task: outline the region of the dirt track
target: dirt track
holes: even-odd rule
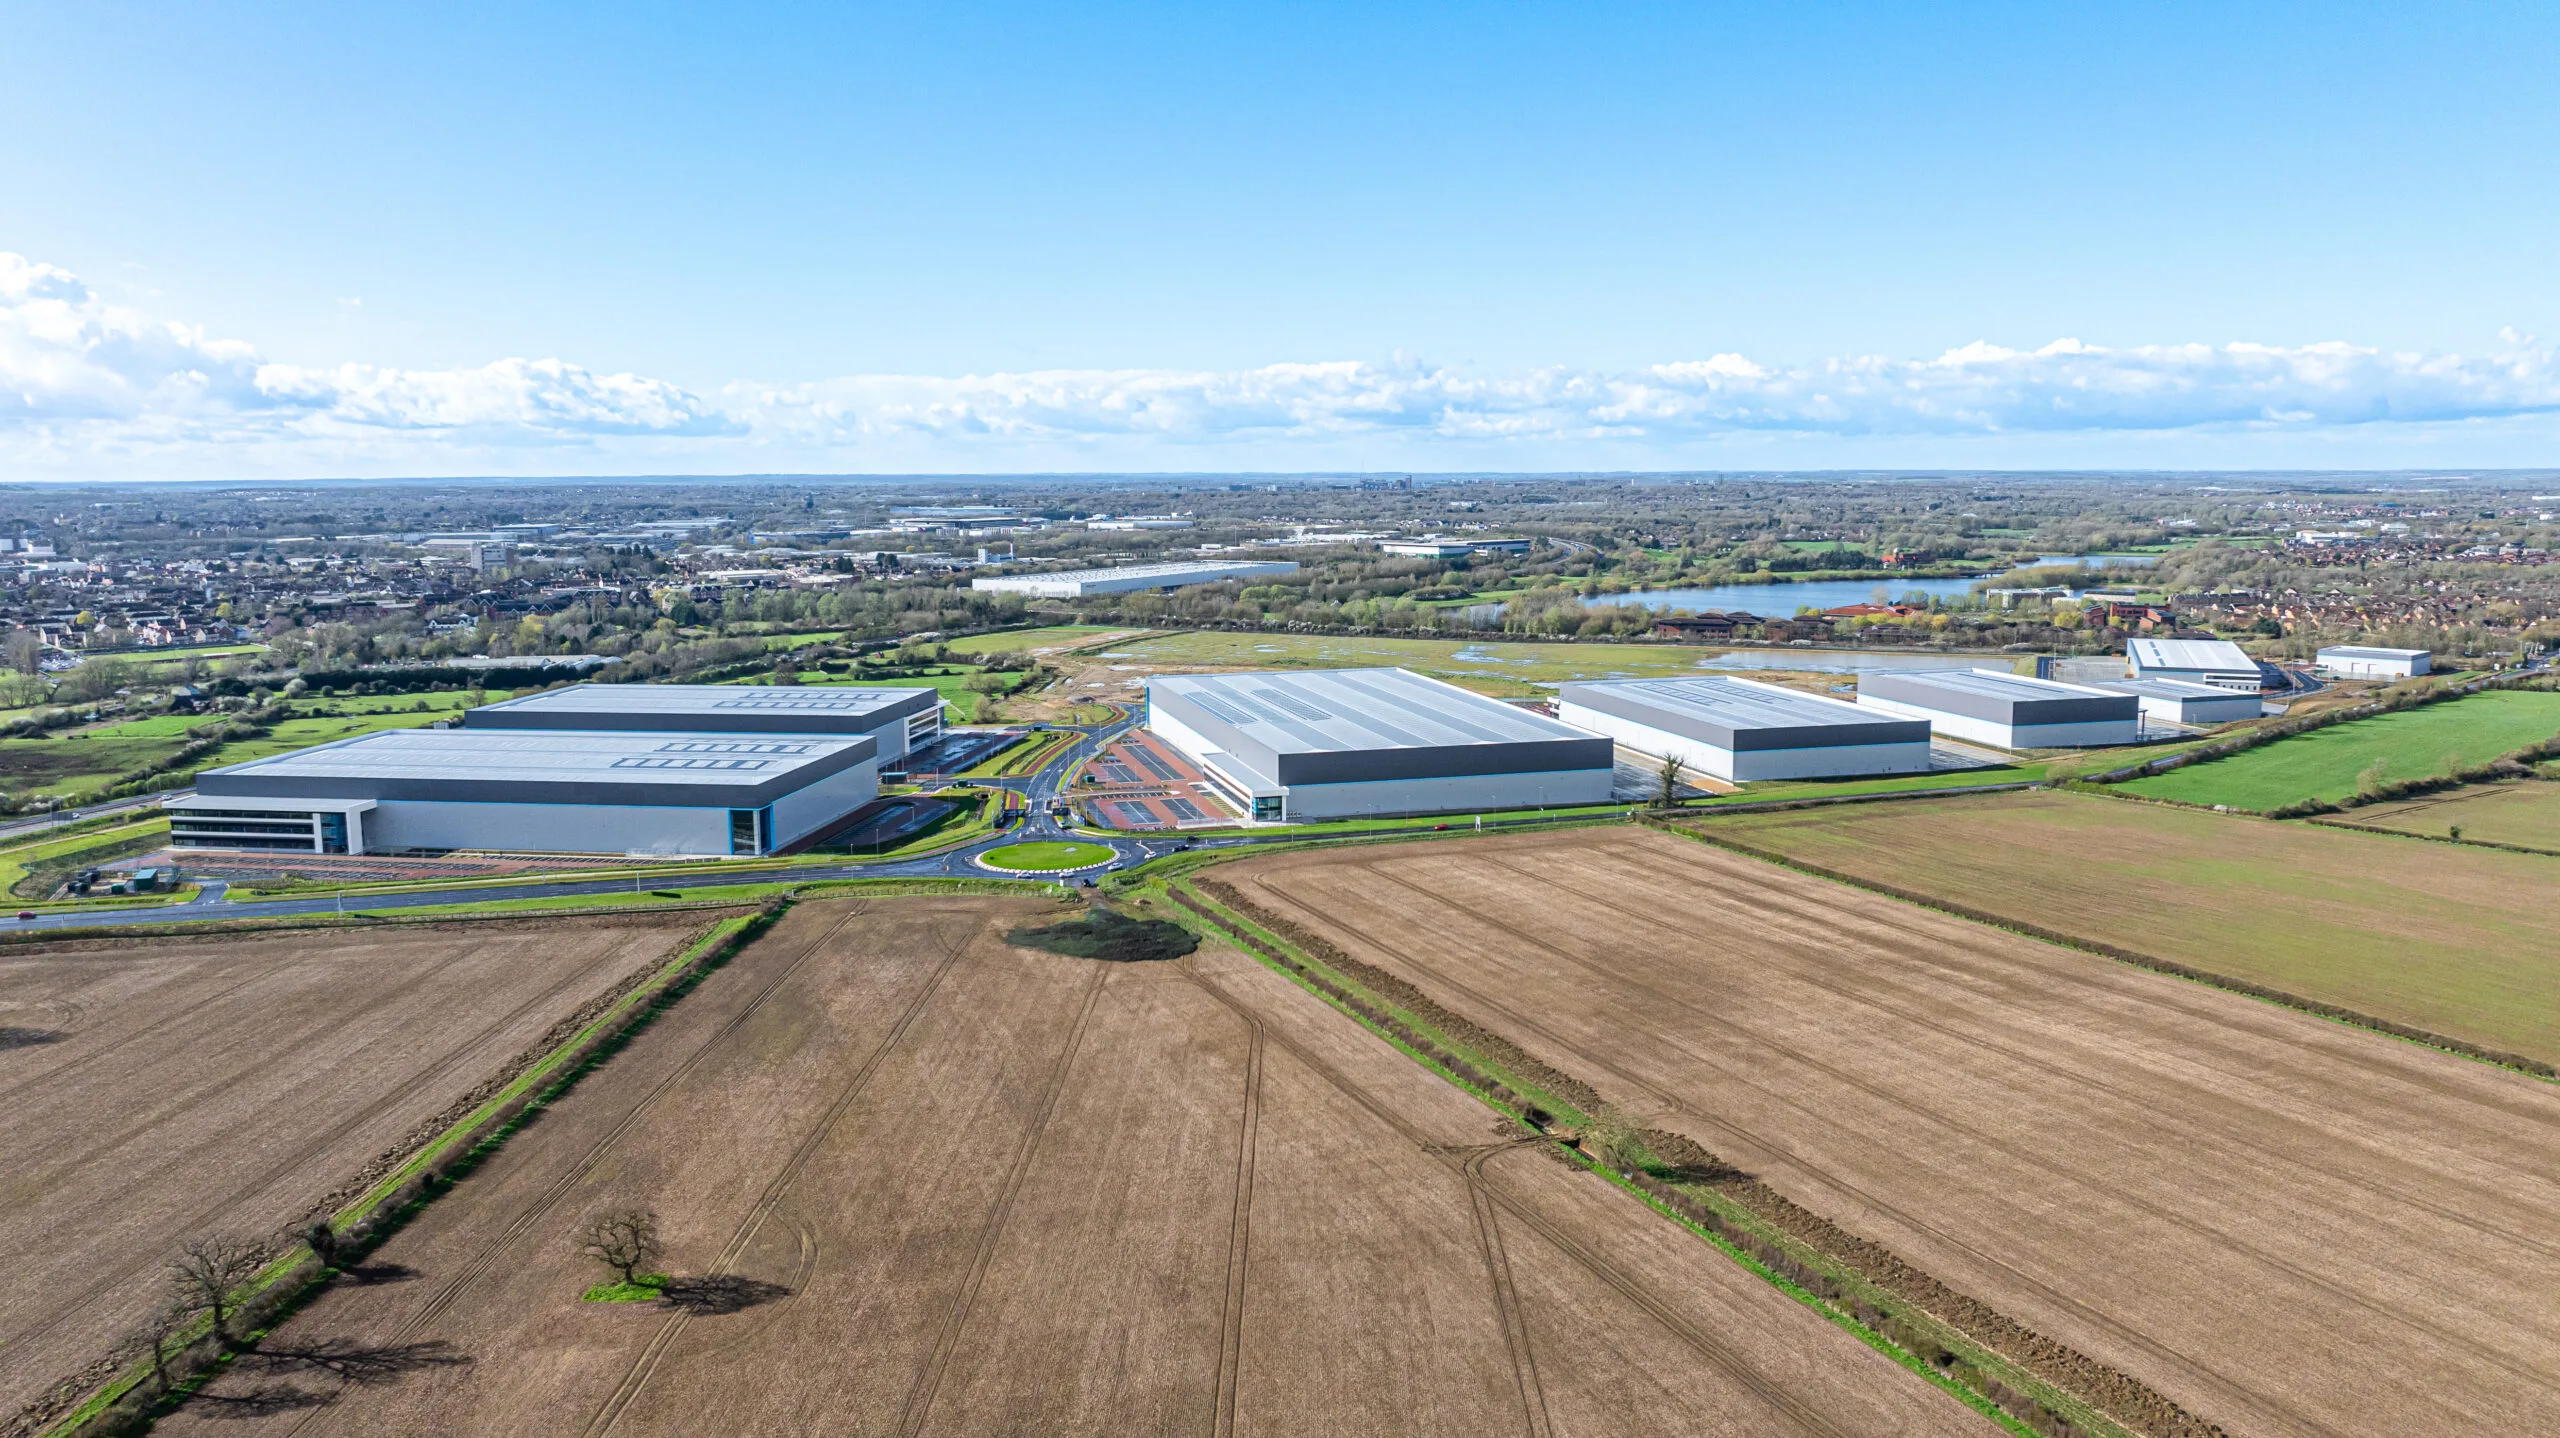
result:
[[[1207,951],[1179,964],[1113,966],[1008,948],[1002,931],[1050,908],[1032,901],[959,899],[802,906],[379,1253],[380,1280],[335,1289],[168,1429],[217,1432],[918,1433],[1991,1433],[1991,1425],[1593,1177],[1498,1140],[1490,1113],[1305,993],[1238,954]],[[595,1272],[571,1251],[570,1232],[590,1209],[637,1201],[663,1215],[679,1277],[727,1276],[726,1293],[683,1308],[577,1302]]]
[[[1688,1132],[1777,1187],[2023,1321],[2141,1377],[2235,1432],[2403,1434],[2422,1431],[2550,1432],[2560,1420],[2560,1091],[2520,1076],[2000,932],[1664,835],[1614,830],[1291,855],[1222,869],[1222,876],[1669,1127]]]
[[[0,1417],[98,1356],[139,1323],[161,1294],[161,1264],[184,1238],[211,1230],[259,1237],[301,1218],[309,1207],[520,1052],[549,1027],[632,972],[663,959],[690,929],[661,921],[458,924],[380,934],[337,932],[115,945],[68,945],[0,954],[0,1020],[15,1036],[0,1054],[0,1241],[11,1261],[0,1272]]]

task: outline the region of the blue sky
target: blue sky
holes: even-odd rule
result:
[[[1123,7],[48,6],[0,4],[0,288],[0,473],[20,476],[1113,468],[2433,465],[2560,464],[2559,11],[2547,6]]]

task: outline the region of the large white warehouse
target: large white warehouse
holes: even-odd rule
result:
[[[806,734],[871,737],[882,766],[891,767],[911,750],[934,741],[941,733],[941,695],[931,688],[899,687],[802,688],[783,686],[583,684],[535,693],[464,712],[465,729],[632,731],[637,732],[713,731],[746,734]]]
[[[2265,687],[2257,662],[2237,645],[2226,641],[2135,638],[2127,640],[2127,653],[2133,676],[2139,679],[2167,679],[2256,694]]]
[[[711,855],[772,853],[828,828],[877,796],[876,745],[867,735],[485,730],[388,730],[202,773],[193,794],[165,802],[174,846],[357,854],[455,850]]]
[[[1152,589],[1169,589],[1236,578],[1260,578],[1297,573],[1299,566],[1294,561],[1188,561],[1007,576],[983,577],[972,580],[975,591],[1018,593],[1035,597],[1061,598]]]
[[[1642,754],[1678,758],[1690,767],[1727,782],[1921,772],[1931,768],[1931,726],[1926,720],[1883,716],[1869,708],[1748,679],[1702,676],[1664,679],[1581,682],[1562,685],[1557,716],[1566,724],[1608,736]]]
[[[2430,650],[2360,646],[2333,646],[2317,650],[2316,665],[2321,672],[2337,678],[2372,680],[2395,680],[2420,676],[2431,672],[2431,654]]]
[[[1615,758],[1610,740],[1400,668],[1158,677],[1147,680],[1148,728],[1193,759],[1225,795],[1258,820],[1296,821],[1607,803]]]
[[[1928,721],[1935,733],[2009,749],[2101,746],[2136,742],[2140,733],[2140,701],[2132,695],[1987,669],[1963,671],[1882,672],[1862,675],[1858,682],[1858,707]]]
[[[2206,725],[2259,718],[2265,709],[2259,695],[2177,680],[2145,678],[2094,682],[2087,687],[2136,697],[2143,715],[2172,723],[2190,725]]]

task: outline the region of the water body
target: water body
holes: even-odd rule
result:
[[[1654,610],[1742,610],[1764,617],[1787,617],[1804,608],[1825,609],[1872,602],[1880,590],[1894,603],[1915,592],[1940,598],[1970,595],[1977,580],[1882,578],[1798,583],[1773,582],[1670,589],[1596,596],[1584,602],[1593,605],[1635,605]],[[2083,568],[2138,567],[2157,563],[2158,556],[2147,555],[2046,556],[2033,562],[2038,565],[2076,564]],[[1485,623],[1502,612],[1504,604],[1469,605],[1469,615]]]

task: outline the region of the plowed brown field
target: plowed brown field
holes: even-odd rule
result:
[[[632,919],[468,924],[125,944],[62,945],[0,953],[0,1201],[0,1417],[99,1357],[140,1322],[161,1294],[161,1264],[186,1237],[214,1231],[261,1237],[302,1218],[312,1205],[488,1077],[552,1026],[636,971],[663,961],[697,923]]]
[[[163,1430],[220,1433],[1297,1434],[1978,1433],[1994,1427],[1597,1178],[1500,1140],[1491,1113],[1305,992],[1242,956],[1210,949],[1173,964],[1110,965],[1011,948],[1001,935],[1053,907],[1024,899],[919,899],[804,905],[522,1132],[374,1256],[386,1280],[334,1288]],[[572,1230],[594,1208],[637,1203],[660,1213],[687,1305],[580,1303],[597,1270],[572,1252]]]
[[[1639,828],[1291,854],[1222,868],[1218,875],[1666,1127],[1687,1132],[1784,1192],[2034,1327],[2140,1377],[2236,1433],[2560,1432],[2560,1090],[2527,1077],[1970,923]]]

